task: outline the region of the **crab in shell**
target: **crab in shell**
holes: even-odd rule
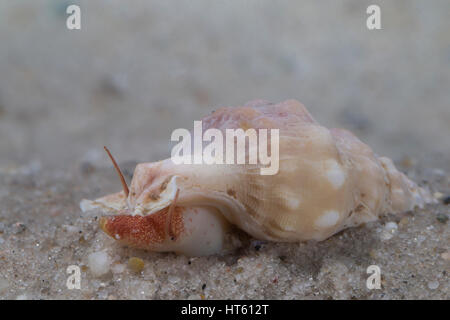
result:
[[[365,144],[349,131],[342,129],[328,129],[318,124],[302,104],[294,100],[288,100],[275,105],[258,99],[240,107],[223,107],[202,119],[203,129],[213,128],[223,131],[227,129],[279,129],[279,171],[273,175],[262,175],[258,173],[262,163],[229,165],[217,164],[175,164],[171,158],[153,163],[142,163],[137,165],[129,189],[114,159],[107,150],[121,178],[123,191],[94,200],[83,200],[80,205],[83,211],[98,208],[106,214],[100,219],[100,227],[105,233],[130,246],[161,252],[169,251],[196,256],[219,253],[224,247],[229,224],[234,225],[259,240],[290,242],[313,240],[321,241],[346,228],[375,220],[382,214],[407,211],[431,201],[429,194],[396,169],[392,161],[388,158],[378,156]]]

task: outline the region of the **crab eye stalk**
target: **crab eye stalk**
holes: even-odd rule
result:
[[[118,174],[122,184],[123,190],[125,194],[126,197],[128,197],[129,193],[129,189],[126,182],[124,177],[119,167],[114,158],[107,147],[105,145],[104,148],[111,160]]]

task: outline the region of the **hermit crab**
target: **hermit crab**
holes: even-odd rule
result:
[[[342,129],[328,129],[318,124],[302,104],[295,100],[289,100],[276,104],[258,100],[239,107],[227,107],[221,108],[202,119],[202,130],[213,129],[222,133],[229,129],[277,129],[277,170],[275,174],[261,174],[261,169],[265,166],[260,160],[251,162],[249,155],[245,156],[245,163],[227,164],[211,161],[207,163],[175,163],[173,157],[154,163],[137,164],[129,189],[112,155],[110,155],[122,181],[123,191],[94,200],[83,200],[80,205],[82,210],[100,209],[104,214],[99,223],[105,233],[128,245],[139,248],[162,252],[170,251],[195,256],[214,254],[219,252],[225,247],[230,225],[234,225],[257,239],[270,241],[289,242],[312,240],[321,241],[346,228],[375,220],[382,214],[407,211],[431,201],[429,194],[397,170],[390,159],[378,156],[365,144],[349,131]],[[248,142],[244,149],[249,152],[253,148]],[[270,150],[274,140],[266,139]],[[194,150],[190,156],[196,157],[198,152]]]

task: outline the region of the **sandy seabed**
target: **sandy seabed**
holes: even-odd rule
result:
[[[208,299],[340,299],[449,299],[449,239],[448,206],[441,202],[414,211],[396,215],[388,215],[379,221],[343,231],[323,242],[287,244],[256,241],[237,231],[232,238],[240,248],[222,255],[192,258],[168,253],[154,253],[123,247],[99,230],[97,212],[82,214],[78,206],[78,201],[118,182],[112,168],[99,168],[86,164],[73,172],[42,172],[35,166],[0,172],[0,244],[0,294],[3,299]],[[448,187],[449,176],[442,170],[411,168],[406,171],[415,179],[434,192],[450,191]],[[370,264],[380,266],[382,289],[370,290],[366,288],[367,268]],[[81,289],[69,290],[66,285],[69,276],[66,272],[68,265],[78,265],[81,271]],[[138,272],[129,264],[130,258],[143,259],[143,268]],[[131,172],[132,164],[124,164],[125,172]],[[105,257],[93,262],[89,260],[98,255]]]

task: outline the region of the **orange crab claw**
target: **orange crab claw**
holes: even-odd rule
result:
[[[226,234],[228,224],[216,209],[208,207],[182,207],[173,205],[164,209],[146,216],[134,215],[136,216],[128,215],[104,216],[99,219],[99,226],[105,233],[124,244],[129,246],[153,251],[164,252],[176,252],[184,254],[188,256],[198,256],[214,254],[221,251],[224,246],[225,232]]]
[[[158,251],[160,250],[164,251],[165,244],[169,241],[173,241],[173,238],[177,238],[183,230],[183,224],[181,214],[182,208],[177,206],[169,216],[167,208],[151,215],[145,216],[120,215],[118,216],[105,216],[100,218],[99,223],[100,228],[107,234],[117,240],[134,247]],[[167,232],[167,225],[170,225],[170,236]]]

